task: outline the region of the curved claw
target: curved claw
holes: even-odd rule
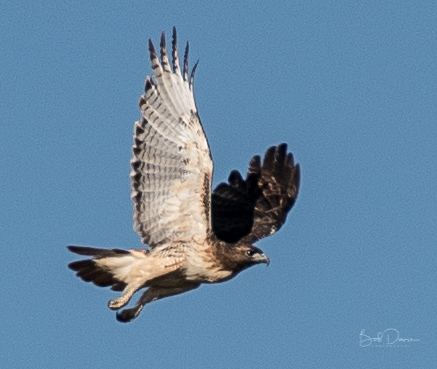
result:
[[[128,304],[131,299],[133,295],[137,290],[137,288],[133,287],[128,287],[123,291],[122,295],[117,298],[113,299],[108,302],[108,307],[112,310],[117,310],[123,307]]]
[[[117,321],[124,323],[130,322],[131,321],[135,319],[139,314],[141,310],[137,307],[133,307],[135,308],[125,309],[120,312],[117,312],[116,317]]]

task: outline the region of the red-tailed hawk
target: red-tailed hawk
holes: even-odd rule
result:
[[[282,144],[268,149],[262,161],[259,156],[253,156],[245,180],[238,171],[232,171],[227,183],[220,183],[211,194],[213,167],[209,146],[197,110],[193,93],[193,82],[196,64],[188,76],[188,42],[186,47],[182,72],[180,68],[175,27],[172,42],[172,69],[168,58],[164,32],[161,37],[160,60],[150,39],[149,44],[150,56],[154,78],[146,77],[145,94],[140,97],[139,105],[142,115],[141,121],[135,122],[131,181],[135,228],[150,249],[129,250],[68,246],[69,251],[93,258],[73,262],[68,265],[83,280],[102,287],[110,286],[112,290],[122,291],[121,296],[109,301],[109,308],[115,310],[121,309],[129,302],[134,293],[143,288],[147,288],[135,306],[117,313],[117,320],[127,322],[136,318],[146,304],[153,301],[192,290],[204,283],[216,283],[229,280],[248,267],[261,263],[269,263],[269,259],[263,251],[253,245],[257,240],[273,234],[284,224],[287,214],[295,203],[299,188],[300,170],[291,153],[287,153],[287,144]]]

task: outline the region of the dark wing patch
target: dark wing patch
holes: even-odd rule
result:
[[[256,201],[260,194],[257,182],[257,175],[249,173],[245,181],[239,172],[235,170],[231,172],[227,183],[222,183],[217,186],[212,195],[211,204],[212,224],[212,228],[217,238],[228,243],[235,243],[250,232],[253,226],[254,220],[254,212]]]
[[[295,203],[298,194],[300,179],[300,168],[298,164],[294,164],[293,154],[287,152],[287,144],[272,147],[267,150],[262,164],[259,156],[254,156],[251,160],[246,180],[242,179],[241,175],[236,171],[231,172],[228,183],[222,183],[215,188],[212,197],[212,227],[215,234],[220,240],[230,243],[234,243],[240,240],[244,242],[251,243],[274,233],[284,224],[288,213]]]

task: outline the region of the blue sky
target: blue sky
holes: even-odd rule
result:
[[[0,109],[2,118],[0,140],[1,201],[0,224],[2,303],[0,307],[0,363],[3,368],[115,368],[142,367],[243,368],[294,367],[298,368],[433,367],[437,359],[436,287],[437,165],[437,4],[432,1],[281,1],[244,1],[234,2],[176,1],[12,2],[3,4],[0,22]],[[226,179],[231,169],[246,170],[250,157],[279,142],[287,142],[302,168],[301,194],[282,231],[258,244],[271,258],[270,267],[254,266],[230,282],[209,286],[148,305],[135,323],[121,325],[106,305],[115,292],[80,282],[66,265],[77,258],[65,248],[69,244],[127,248],[142,247],[133,229],[129,179],[133,122],[139,118],[137,103],[146,76],[150,71],[146,42],[150,36],[157,45],[162,30],[169,36],[173,25],[177,26],[180,44],[190,40],[192,63],[200,58],[195,85],[196,102],[210,143],[215,164],[214,185]],[[396,329],[401,337],[421,340],[388,347],[360,346],[360,331],[373,338],[388,328]]]

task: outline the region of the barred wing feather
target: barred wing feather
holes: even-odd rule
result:
[[[135,123],[131,179],[132,195],[134,203],[134,216],[135,228],[145,243],[152,247],[169,242],[196,239],[200,240],[206,238],[210,228],[210,194],[213,166],[208,143],[200,121],[194,99],[193,90],[194,67],[190,77],[188,77],[188,42],[185,54],[183,72],[180,71],[176,34],[173,28],[172,57],[172,70],[168,60],[164,33],[162,33],[160,46],[161,60],[159,60],[151,40],[149,40],[149,47],[154,79],[147,77],[145,87],[145,94],[141,96],[139,104],[142,115],[141,120]]]

